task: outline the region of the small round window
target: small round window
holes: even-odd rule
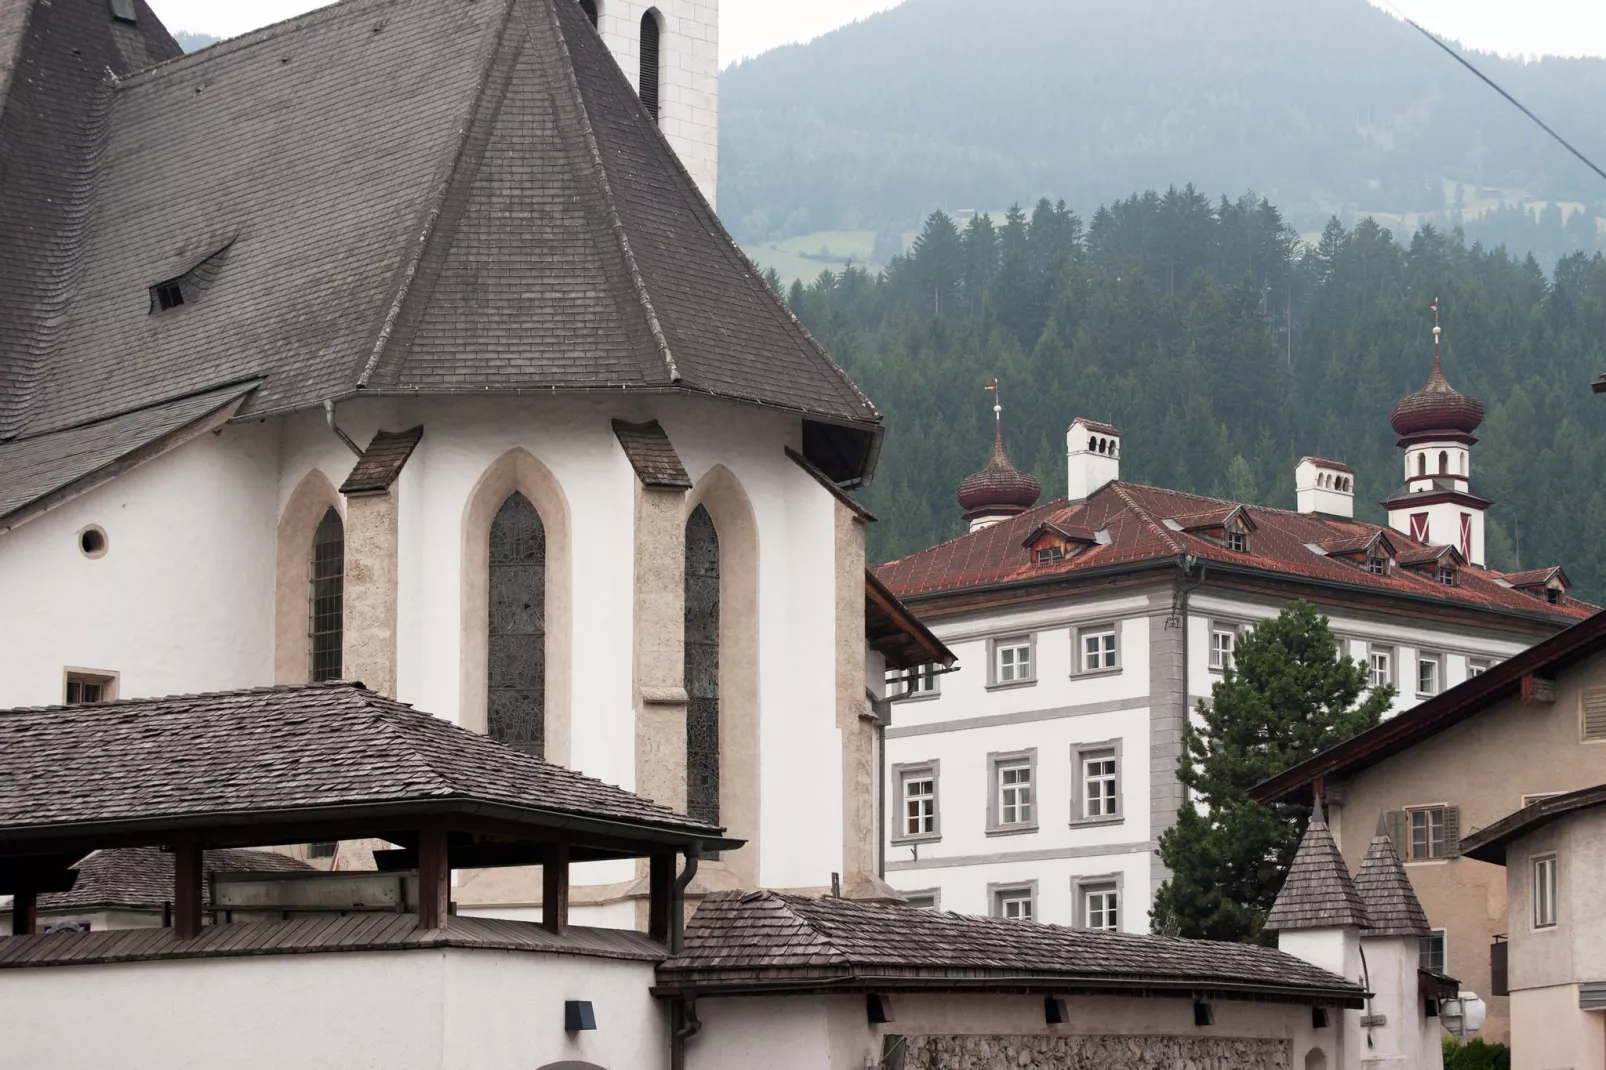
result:
[[[85,556],[93,559],[104,556],[108,548],[108,542],[105,530],[95,524],[82,530],[78,536],[78,543],[81,551]]]

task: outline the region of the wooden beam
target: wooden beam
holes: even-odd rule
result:
[[[175,934],[179,940],[195,939],[201,935],[203,920],[202,914],[203,894],[203,853],[198,841],[190,840],[174,844],[174,890],[173,897]]]
[[[676,859],[676,854],[659,854],[651,856],[649,872],[649,938],[667,945],[670,935],[670,912],[673,899]]]
[[[418,928],[425,930],[442,930],[447,927],[450,905],[450,871],[447,842],[447,831],[443,828],[428,828],[420,831],[418,852],[420,885],[418,909]]]
[[[38,917],[37,906],[37,893],[30,891],[17,891],[13,893],[11,936],[33,935],[37,928]]]
[[[556,935],[564,935],[568,927],[570,884],[569,874],[570,852],[568,844],[553,844],[548,847],[543,864],[543,928]]]

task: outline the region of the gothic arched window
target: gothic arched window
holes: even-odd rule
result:
[[[660,50],[661,28],[656,10],[648,10],[641,19],[639,97],[656,123],[659,118],[661,62]]]
[[[721,587],[718,537],[709,511],[701,505],[690,516],[685,529],[684,679],[687,696],[687,815],[718,825],[720,806],[720,767],[719,652]]]
[[[591,22],[593,26],[597,26],[599,21],[599,15],[597,6],[594,0],[579,0],[580,6]]]
[[[1427,459],[1426,453],[1419,453],[1417,456],[1417,472],[1418,476],[1425,476]]]
[[[1441,451],[1439,457],[1439,474],[1448,474],[1449,470],[1449,455],[1447,451]]]
[[[309,679],[313,682],[339,679],[342,672],[344,558],[343,525],[338,511],[332,506],[327,509],[314,534],[309,588]]]
[[[544,526],[532,502],[516,491],[503,502],[490,526],[488,567],[487,734],[513,748],[539,757],[544,755],[545,671],[546,544]]]

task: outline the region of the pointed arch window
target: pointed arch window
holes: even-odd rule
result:
[[[540,757],[545,753],[545,633],[546,543],[544,526],[534,505],[522,493],[514,492],[502,504],[490,526],[488,563],[487,734],[513,748]]]
[[[718,536],[707,508],[700,505],[688,519],[685,533],[684,678],[687,695],[687,815],[717,824],[720,810],[720,735],[719,654],[721,585]]]
[[[641,20],[639,97],[655,122],[659,121],[661,68],[661,28],[656,10],[648,10]]]
[[[340,679],[342,672],[344,557],[343,523],[337,510],[332,506],[327,509],[314,534],[309,587],[309,679],[313,682]]]

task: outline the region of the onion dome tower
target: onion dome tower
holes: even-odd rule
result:
[[[1481,424],[1485,412],[1480,401],[1453,388],[1443,374],[1441,349],[1442,331],[1438,321],[1439,304],[1436,299],[1431,306],[1435,316],[1433,369],[1424,387],[1400,400],[1393,412],[1390,423],[1399,437],[1398,445],[1404,450],[1405,484],[1384,503],[1392,528],[1423,544],[1455,547],[1467,563],[1482,567],[1485,562],[1484,519],[1489,502],[1473,493],[1470,483],[1470,449],[1477,441],[1473,434]]]
[[[998,386],[996,379],[987,389],[995,393],[995,442],[991,458],[982,469],[966,477],[959,486],[957,498],[972,532],[991,526],[1025,511],[1036,504],[1042,493],[1041,484],[1036,478],[1015,468],[1008,459],[1003,446],[1001,424],[1001,406],[996,397]]]

